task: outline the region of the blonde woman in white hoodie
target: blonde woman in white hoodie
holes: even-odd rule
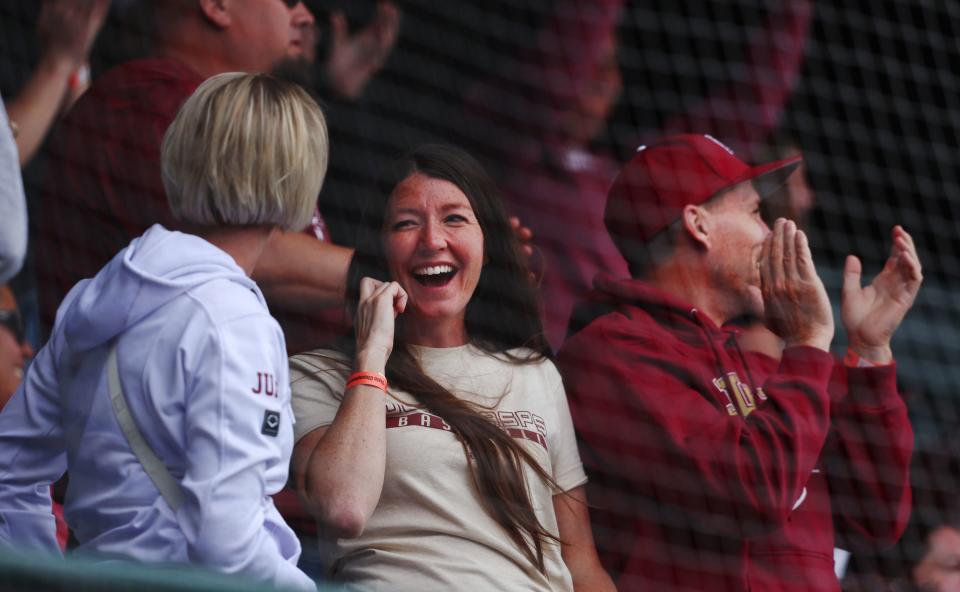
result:
[[[206,80],[186,102],[165,135],[162,152],[164,182],[173,212],[191,233],[174,232],[156,224],[132,243],[93,278],[78,283],[60,306],[53,333],[0,418],[0,544],[58,552],[48,487],[68,469],[71,477],[64,511],[82,552],[154,563],[192,562],[289,589],[312,590],[315,584],[296,567],[300,546],[269,498],[285,484],[293,441],[286,354],[281,329],[269,313],[259,288],[249,277],[274,229],[300,229],[309,222],[326,168],[328,148],[324,118],[317,104],[297,86],[263,75],[228,73]]]

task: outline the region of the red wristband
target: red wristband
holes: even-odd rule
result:
[[[346,385],[346,390],[356,386],[363,385],[371,386],[387,392],[388,384],[386,377],[382,374],[374,372],[355,372],[348,378]]]
[[[885,364],[875,363],[865,359],[860,356],[850,348],[848,348],[843,360],[844,365],[849,368],[861,368],[880,367],[889,365],[893,363],[892,361]]]
[[[87,64],[83,64],[68,77],[68,86],[71,91],[77,91],[89,85],[91,79],[89,66]]]

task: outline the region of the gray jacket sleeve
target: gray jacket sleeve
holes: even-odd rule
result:
[[[27,241],[27,211],[17,149],[2,99],[0,97],[0,284],[6,283],[20,270],[25,256]]]

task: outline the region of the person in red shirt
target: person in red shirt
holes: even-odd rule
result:
[[[561,348],[559,359],[588,472],[598,550],[621,590],[695,591],[800,590],[837,591],[832,556],[836,532],[865,543],[892,543],[902,532],[911,506],[908,473],[913,434],[898,390],[889,340],[913,302],[921,282],[921,268],[911,237],[899,226],[893,230],[893,248],[885,267],[869,286],[861,287],[859,259],[849,259],[840,315],[851,346],[843,368],[835,369],[829,349],[835,330],[829,299],[814,267],[805,235],[792,221],[778,219],[771,230],[760,216],[760,202],[800,164],[799,156],[751,168],[709,135],[678,135],[641,148],[621,172],[610,191],[604,215],[607,228],[630,267],[631,279],[597,278],[586,323]],[[720,328],[731,319],[748,313],[761,316],[785,344],[780,361],[740,349],[735,332]]]
[[[207,77],[227,71],[267,72],[281,66],[285,61],[302,59],[314,16],[297,0],[248,0],[226,3],[179,0],[154,3],[156,29],[154,55],[119,65],[98,78],[54,132],[50,150],[50,176],[41,196],[38,236],[38,286],[43,326],[51,328],[57,306],[70,288],[81,279],[93,276],[111,257],[154,223],[179,229],[171,215],[161,181],[159,151],[163,134],[187,96]],[[276,233],[254,275],[275,311],[316,314],[322,303],[342,303],[346,271],[353,251],[317,239],[323,222],[317,215],[313,233],[293,232]]]

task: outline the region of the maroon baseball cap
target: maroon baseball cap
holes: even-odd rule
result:
[[[625,240],[635,244],[644,244],[680,217],[684,207],[689,204],[699,205],[724,190],[751,179],[761,197],[768,195],[782,185],[801,162],[801,157],[797,156],[752,167],[736,157],[731,149],[709,135],[687,134],[667,137],[650,146],[641,146],[631,161],[626,164],[614,182],[609,192],[604,217],[606,227],[622,252]]]

